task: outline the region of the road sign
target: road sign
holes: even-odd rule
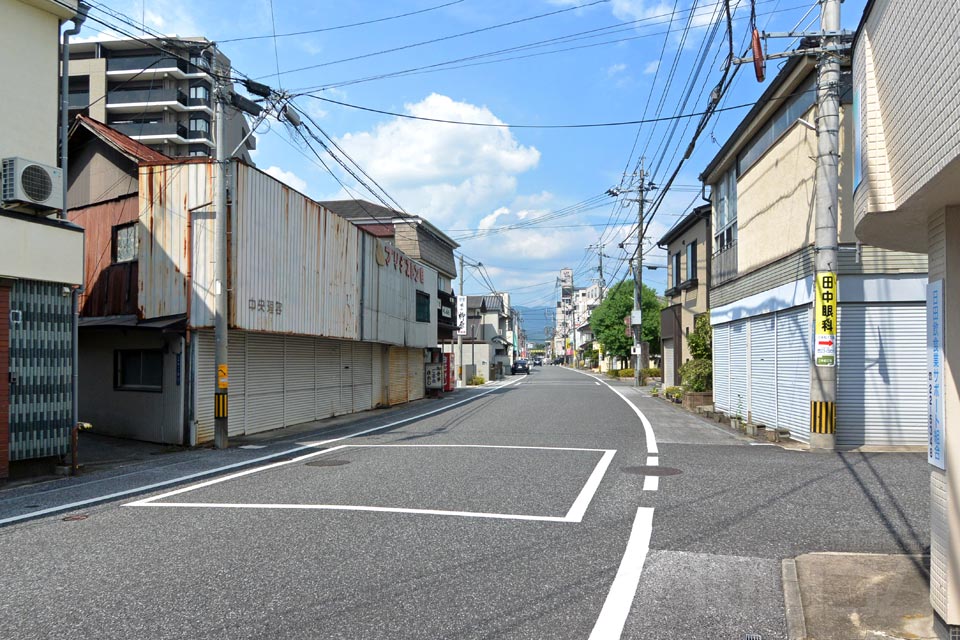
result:
[[[943,322],[943,280],[937,280],[927,284],[927,363],[928,385],[927,393],[928,415],[928,463],[945,471],[944,428],[944,394],[946,390],[943,375]]]
[[[815,362],[817,367],[835,367],[836,353],[837,315],[837,281],[836,274],[831,272],[818,272],[816,276],[814,307],[815,315]]]

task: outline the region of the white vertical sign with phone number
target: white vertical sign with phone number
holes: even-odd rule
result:
[[[944,412],[943,348],[943,280],[928,282],[927,289],[927,347],[928,403],[928,463],[945,471]]]
[[[457,334],[462,336],[467,334],[467,296],[457,296],[456,300],[457,304]]]

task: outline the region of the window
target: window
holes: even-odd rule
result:
[[[681,282],[681,254],[678,252],[673,255],[672,271],[673,279],[673,287],[678,287]]]
[[[204,84],[197,84],[190,87],[190,91],[189,98],[196,100],[200,100],[208,103],[210,96],[210,90],[208,86]]]
[[[430,322],[431,318],[430,295],[427,293],[418,291],[416,295],[416,322]]]
[[[135,222],[113,227],[112,250],[114,263],[121,263],[137,260],[138,254],[138,234],[137,223]]]
[[[697,260],[696,241],[692,241],[686,245],[686,280],[690,281],[697,278]]]
[[[724,250],[736,242],[737,198],[737,178],[735,166],[725,173],[715,187],[714,201],[715,215],[715,250],[719,252]]]
[[[162,350],[156,349],[152,350],[116,350],[114,364],[114,386],[116,390],[162,392],[162,363],[163,355]]]
[[[745,173],[767,150],[771,148],[784,133],[793,127],[797,120],[813,107],[816,100],[815,77],[796,88],[794,97],[771,118],[758,135],[754,137],[738,157],[739,175]]]
[[[201,118],[191,118],[189,122],[190,131],[195,131],[200,132],[205,134],[209,134],[210,127],[210,123],[208,120]]]

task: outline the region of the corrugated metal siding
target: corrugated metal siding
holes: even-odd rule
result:
[[[777,313],[777,385],[778,427],[789,428],[792,438],[804,442],[809,441],[810,393],[810,370],[812,354],[810,308],[803,307]]]
[[[248,387],[246,395],[247,399],[246,424],[245,430],[247,434],[279,428],[284,425],[284,337],[275,335],[247,334],[247,375]]]
[[[928,236],[929,282],[946,278],[946,234],[945,209],[940,209],[929,216],[928,229]]]
[[[926,310],[925,305],[867,305],[841,304],[839,309],[837,419],[837,444],[843,446],[880,445],[925,445],[927,441],[926,376]]]
[[[359,260],[360,232],[354,225],[264,173],[242,164],[234,164],[237,174],[232,221],[231,252],[232,299],[230,315],[232,325],[242,329],[359,340],[360,265]]]
[[[372,397],[371,399],[373,407],[377,407],[385,405],[386,391],[384,381],[384,373],[383,368],[384,354],[385,346],[378,344],[372,344]]]
[[[390,406],[400,404],[408,401],[407,375],[408,377],[407,348],[390,346],[388,355],[389,360],[388,402]]]
[[[713,393],[715,409],[729,413],[731,404],[730,385],[730,344],[729,340],[730,328],[729,323],[713,326],[713,346],[712,350],[713,360]]]
[[[246,428],[246,358],[246,333],[231,331],[228,336],[229,393],[228,398],[228,436],[244,435]],[[215,371],[215,366],[210,367],[211,372]],[[213,393],[213,385],[208,392]]]
[[[10,293],[10,311],[20,311],[20,324],[11,324],[9,330],[9,370],[11,377],[9,407],[9,457],[11,461],[67,454],[70,448],[72,397],[72,363],[71,359],[72,329],[72,302],[70,296],[63,296],[61,284],[21,280],[15,280]]]
[[[340,383],[341,377],[340,346],[337,341],[329,339],[317,339],[315,346],[315,373],[317,389],[315,403],[315,419],[323,419],[336,414],[340,403]]]
[[[190,244],[187,235],[188,217],[192,222],[196,258],[193,262],[194,297],[192,304],[192,325],[196,327],[213,326],[213,225],[212,204],[207,208],[200,206],[212,202],[215,163],[198,163],[193,162],[170,165],[141,166],[139,203],[140,221],[138,280],[140,314],[145,319],[186,313],[186,274],[189,267],[187,256]]]
[[[288,426],[314,420],[315,410],[315,338],[287,336],[284,339],[284,360],[283,375],[284,397],[284,425]]]
[[[748,329],[746,319],[731,323],[730,328],[730,415],[745,418],[748,405]]]
[[[907,273],[926,273],[928,268],[927,254],[901,252],[862,244],[859,264],[856,252],[848,250],[838,252],[838,274],[843,275],[857,275]]]
[[[415,400],[423,398],[425,393],[425,374],[424,351],[421,349],[410,349],[407,354],[408,368],[407,388],[408,392],[408,400]]]
[[[340,342],[340,349],[341,376],[340,385],[340,398],[337,413],[342,414],[353,413],[353,343]]]
[[[373,407],[373,346],[369,343],[354,343],[353,348],[352,374],[353,380],[353,412],[369,410]]]
[[[773,314],[750,318],[750,404],[751,418],[755,423],[775,427],[777,419],[776,368],[776,320]]]
[[[663,386],[674,386],[677,384],[674,376],[674,354],[673,339],[663,340],[663,358],[662,356],[663,367],[662,374]]]
[[[214,396],[216,380],[216,356],[214,334],[212,330],[203,330],[193,334],[193,346],[196,359],[196,373],[194,381],[195,414],[196,426],[196,443],[201,444],[214,441]]]

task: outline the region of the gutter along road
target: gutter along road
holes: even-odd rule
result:
[[[414,420],[378,429],[358,428],[354,437],[300,439],[316,446],[256,465],[84,509],[81,521],[54,515],[0,528],[0,556],[9,560],[0,576],[2,637],[165,638],[736,638],[754,632],[766,640],[786,637],[780,561],[810,551],[920,552],[928,541],[923,460],[915,454],[810,454],[754,445],[630,388],[561,367],[538,367],[471,401]]]

